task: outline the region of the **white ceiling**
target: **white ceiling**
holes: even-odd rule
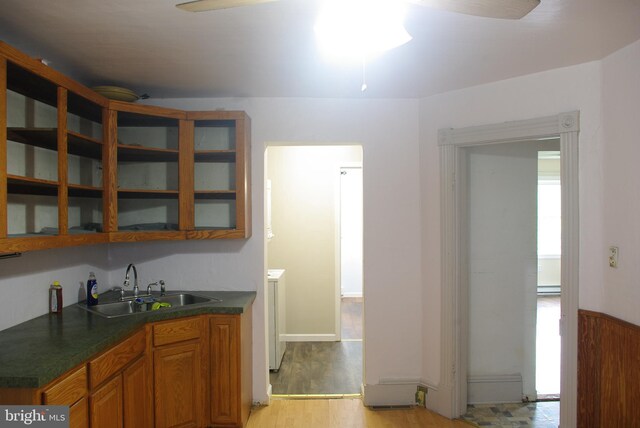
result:
[[[314,38],[313,27],[319,4],[317,0],[286,0],[247,7],[199,13],[188,13],[174,7],[176,0],[0,0],[0,39],[34,56],[48,58],[52,67],[70,75],[88,86],[110,84],[124,86],[153,97],[296,97],[419,98],[442,92],[598,59],[640,38],[640,0],[543,0],[540,6],[522,20],[512,21],[473,17],[409,5],[406,27],[414,40],[368,63],[366,70],[368,90],[361,94],[362,66],[338,66],[328,63],[319,55]]]

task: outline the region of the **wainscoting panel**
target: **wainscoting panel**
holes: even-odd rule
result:
[[[579,310],[578,375],[578,428],[640,427],[640,327],[602,313]]]

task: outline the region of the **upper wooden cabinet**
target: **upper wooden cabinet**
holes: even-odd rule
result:
[[[188,112],[185,127],[186,138],[184,168],[187,173],[183,190],[185,206],[194,210],[187,213],[185,228],[189,239],[226,237],[231,238],[246,238],[250,236],[250,219],[249,178],[250,168],[249,147],[247,143],[250,139],[250,118],[243,112]]]
[[[188,171],[180,167],[180,159],[186,155],[180,151],[181,146],[187,145],[186,134],[179,132],[184,125],[186,112],[150,106],[143,106],[122,102],[111,102],[110,107],[109,146],[110,150],[109,159],[115,167],[110,169],[109,179],[111,196],[110,201],[111,215],[109,229],[111,240],[120,241],[158,239],[185,239],[185,229],[181,225],[181,219],[185,214],[181,213],[180,200],[181,183]]]
[[[0,254],[89,243],[167,239],[247,238],[251,235],[250,194],[250,118],[243,112],[191,112],[109,100],[0,41]]]

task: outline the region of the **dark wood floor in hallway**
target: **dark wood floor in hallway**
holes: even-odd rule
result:
[[[277,395],[336,394],[359,394],[362,380],[362,299],[345,298],[342,302],[342,342],[289,342],[279,372],[270,372],[270,381],[273,389],[272,393]]]

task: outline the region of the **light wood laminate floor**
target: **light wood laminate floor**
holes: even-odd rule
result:
[[[406,409],[391,409],[375,410],[365,407],[360,399],[304,399],[302,400],[272,400],[271,405],[254,408],[246,428],[376,428],[471,428],[468,423],[458,420],[452,421],[423,408],[414,407]]]

